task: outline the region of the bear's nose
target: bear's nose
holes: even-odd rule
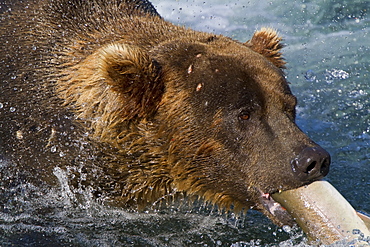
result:
[[[293,171],[295,175],[299,180],[303,182],[307,182],[315,180],[322,178],[328,174],[330,165],[330,161],[331,159],[329,153],[319,146],[313,147],[307,147],[303,149],[295,159],[291,161]]]

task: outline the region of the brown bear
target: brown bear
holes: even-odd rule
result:
[[[296,99],[291,92],[283,72],[285,63],[281,53],[281,38],[271,29],[256,31],[250,40],[244,43],[219,35],[197,31],[174,25],[162,19],[148,0],[29,0],[13,4],[1,15],[0,32],[0,75],[1,81],[0,108],[0,148],[2,163],[7,165],[1,175],[9,186],[17,180],[55,186],[58,182],[56,173],[62,171],[69,175],[69,183],[78,189],[90,188],[102,201],[140,209],[179,195],[198,198],[228,210],[240,211],[251,208],[261,211],[277,224],[285,224],[287,219],[270,197],[271,193],[296,188],[322,178],[329,172],[330,155],[304,134],[295,124]]]

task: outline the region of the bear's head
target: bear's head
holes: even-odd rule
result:
[[[115,166],[116,177],[122,177],[119,187],[124,202],[134,201],[139,204],[152,203],[162,198],[179,193],[202,198],[223,208],[239,210],[253,208],[261,211],[278,224],[286,223],[282,212],[269,195],[278,191],[296,188],[322,178],[329,172],[330,155],[303,133],[295,124],[295,109],[297,100],[291,93],[283,71],[285,63],[280,51],[282,47],[280,38],[272,29],[262,29],[254,34],[250,41],[241,43],[222,36],[207,34],[188,36],[163,42],[154,47],[146,48],[120,42],[107,45],[89,57],[64,79],[64,84],[59,89],[61,97],[77,106],[79,117],[89,125],[95,139],[117,146],[117,155],[124,161]],[[90,81],[89,86],[81,82]]]

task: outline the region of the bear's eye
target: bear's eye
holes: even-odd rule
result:
[[[248,112],[241,112],[239,115],[239,119],[242,120],[249,120],[250,118],[250,113]]]

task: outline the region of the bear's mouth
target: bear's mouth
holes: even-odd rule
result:
[[[275,201],[272,197],[270,193],[265,193],[261,192],[260,198],[260,202],[263,206],[262,211],[265,215],[269,217],[274,223],[280,226],[287,225],[292,226],[296,224],[293,218],[281,204]]]

